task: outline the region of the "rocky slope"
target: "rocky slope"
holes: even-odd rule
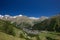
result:
[[[43,17],[37,18],[33,17],[29,17],[22,15],[13,16],[7,15],[2,16],[4,15],[0,15],[0,19],[5,20],[11,21],[13,24],[15,21],[16,24],[20,24],[24,22],[30,24],[31,26],[35,25],[33,24],[36,23],[40,21],[42,21],[49,18],[45,17]]]

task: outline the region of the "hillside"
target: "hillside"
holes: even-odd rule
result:
[[[51,32],[47,32],[46,34],[46,32],[42,32],[38,35],[37,36],[33,36],[29,39],[28,39],[28,35],[27,38],[23,38],[17,37],[15,35],[15,37],[11,35],[5,34],[7,33],[0,32],[0,40],[55,40],[60,40],[60,35],[59,37],[60,33]]]
[[[11,35],[5,34],[7,33],[0,32],[0,40],[26,40],[21,38],[15,37]]]
[[[32,26],[32,29],[29,29],[29,28],[31,28],[29,24],[29,28],[25,29],[24,30],[18,27],[22,25],[19,25],[17,26],[14,23],[11,23],[11,21],[3,20],[0,19],[0,40],[60,40],[60,16],[53,16],[53,17],[51,17],[52,18],[46,19],[47,20],[41,21],[36,23],[34,26]],[[24,24],[23,26],[28,25],[28,24],[25,23]],[[39,33],[38,34],[34,34],[37,33],[37,29]],[[32,30],[32,29],[34,29]],[[26,32],[26,31],[28,31]],[[23,27],[24,28],[24,27]],[[28,29],[28,30],[27,30]],[[33,33],[33,34],[32,34]]]
[[[56,15],[58,16],[53,16],[48,19],[45,20],[39,23],[35,24],[32,28],[38,30],[42,30],[55,31],[60,32],[60,15]]]

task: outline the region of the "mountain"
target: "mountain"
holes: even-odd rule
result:
[[[0,15],[0,19],[10,21],[13,23],[16,23],[18,25],[24,22],[30,24],[31,26],[35,25],[33,24],[36,23],[40,21],[42,21],[48,18],[46,17],[37,18],[35,17],[30,17],[23,15],[10,16],[11,15]]]
[[[12,22],[5,19],[4,20],[0,19],[0,40],[60,40],[60,16],[53,16],[53,17],[44,20],[40,22],[40,21],[33,26],[32,26],[34,30],[32,30],[30,29],[28,30],[28,28],[26,29],[26,31],[21,29],[13,23],[11,23]],[[19,17],[17,17],[16,18],[14,17],[14,19],[17,19],[21,21],[20,19],[22,19],[22,20],[25,22],[24,25],[28,25],[28,23],[26,24],[26,22],[23,20],[24,19],[28,17],[23,16],[23,17],[21,16],[22,18]],[[39,33],[37,35],[35,35],[37,32],[38,31]],[[5,18],[6,16],[3,17]],[[44,18],[43,16],[42,18]],[[29,20],[31,20],[30,18]],[[26,31],[28,31],[27,33]],[[33,34],[31,34],[32,32]],[[21,23],[22,24],[23,22]],[[7,16],[8,17],[8,16]],[[9,17],[10,18],[10,17]],[[13,18],[12,18],[13,19]],[[19,19],[20,18],[20,19]],[[22,18],[23,18],[23,19]],[[22,25],[23,26],[23,25]],[[39,31],[38,31],[39,30]],[[48,30],[48,31],[47,30]]]
[[[32,27],[35,31],[35,29],[38,30],[42,30],[55,31],[60,32],[60,15],[56,15],[58,16],[53,16],[48,19],[45,20],[39,23],[36,24]]]
[[[42,16],[39,18],[39,21],[44,21],[44,20],[49,18],[50,17]]]
[[[48,31],[42,32],[40,31],[38,35],[33,35],[36,33],[32,34],[29,34],[24,31],[26,30],[22,30],[16,27],[15,26],[15,25],[10,23],[10,21],[8,21],[0,20],[0,40],[60,40],[60,33],[58,32],[46,32]],[[33,31],[32,29],[31,32],[34,32],[36,30]],[[28,29],[28,31],[29,31],[29,30]],[[11,35],[11,33],[12,33],[12,34]]]

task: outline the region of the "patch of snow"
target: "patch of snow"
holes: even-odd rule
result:
[[[33,17],[29,17],[29,19],[38,19],[40,18]]]
[[[24,16],[20,14],[20,15],[17,16]]]

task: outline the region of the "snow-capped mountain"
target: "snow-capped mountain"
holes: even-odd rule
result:
[[[0,19],[5,18],[5,19],[12,18],[23,17],[23,15],[18,15],[14,16],[6,15],[0,15]],[[38,19],[40,18],[32,17],[28,17],[30,19]],[[24,16],[26,17],[28,16]]]
[[[23,23],[21,22],[25,22],[33,25],[33,22],[38,21],[42,21],[46,19],[48,19],[48,17],[43,16],[39,18],[33,17],[29,17],[22,15],[11,16],[9,15],[0,15],[0,19],[5,20],[11,21],[12,23],[15,22],[18,24]]]
[[[22,17],[24,17],[22,16],[26,17],[28,16],[20,15],[13,16],[7,15],[0,15],[0,19],[2,19],[4,16],[5,19],[9,18],[13,18]],[[49,17],[41,16],[40,18],[32,17],[27,17],[30,19],[42,19],[43,18],[44,19]]]

